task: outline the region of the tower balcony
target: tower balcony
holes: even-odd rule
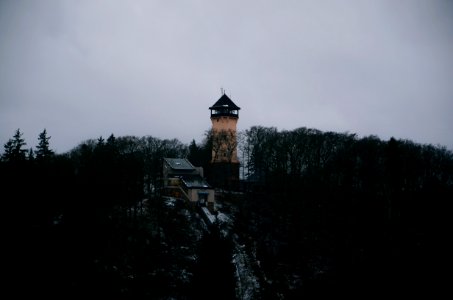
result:
[[[239,118],[239,110],[233,110],[226,108],[224,109],[211,109],[211,118],[216,117],[220,117],[225,116]]]

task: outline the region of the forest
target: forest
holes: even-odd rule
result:
[[[392,138],[386,142],[375,136],[360,137],[350,133],[325,132],[308,128],[280,131],[272,127],[254,126],[240,133],[237,140],[242,176],[240,185],[223,192],[218,201],[222,209],[232,217],[231,234],[223,238],[209,233],[196,211],[184,203],[170,203],[161,197],[162,158],[167,157],[188,158],[193,164],[208,169],[212,151],[212,141],[208,132],[204,141],[187,145],[175,139],[129,136],[88,139],[66,153],[54,153],[45,128],[38,137],[36,149],[27,148],[19,128],[5,145],[0,162],[0,174],[7,233],[4,237],[9,285],[16,295],[27,294],[50,296],[117,296],[158,299],[199,299],[203,293],[227,292],[215,294],[218,299],[294,299],[302,296],[334,294],[370,296],[382,294],[433,292],[445,286],[446,280],[440,272],[445,264],[450,224],[446,204],[453,199],[453,152],[443,147]],[[235,290],[231,253],[233,235],[249,257],[257,284],[256,290],[246,296]],[[207,270],[212,263],[218,264],[216,281],[208,280]]]

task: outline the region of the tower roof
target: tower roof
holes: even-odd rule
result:
[[[223,94],[221,97],[213,106],[209,107],[209,109],[214,110],[222,109],[233,110],[240,110],[240,106],[239,108],[226,94]]]

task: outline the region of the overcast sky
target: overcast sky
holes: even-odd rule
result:
[[[254,125],[275,126],[280,130],[306,127],[332,131],[356,133],[361,137],[372,134],[386,140],[392,136],[421,143],[441,144],[453,150],[453,1],[446,0],[312,1],[245,1],[182,0],[142,1],[41,1],[0,0],[0,137],[1,149],[17,128],[21,129],[29,147],[35,147],[39,133],[45,128],[51,137],[51,147],[59,153],[70,150],[86,139],[111,135],[150,135],[162,138],[177,138],[186,144],[193,139],[201,142],[204,132],[211,127],[208,108],[221,96],[221,87],[241,109],[238,130],[244,130]]]

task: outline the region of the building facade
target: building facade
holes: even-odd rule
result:
[[[192,165],[187,159],[175,158],[164,158],[163,167],[164,193],[165,195],[188,200],[190,202],[208,206],[213,206],[215,201],[214,189],[207,183],[203,176],[203,169]]]

